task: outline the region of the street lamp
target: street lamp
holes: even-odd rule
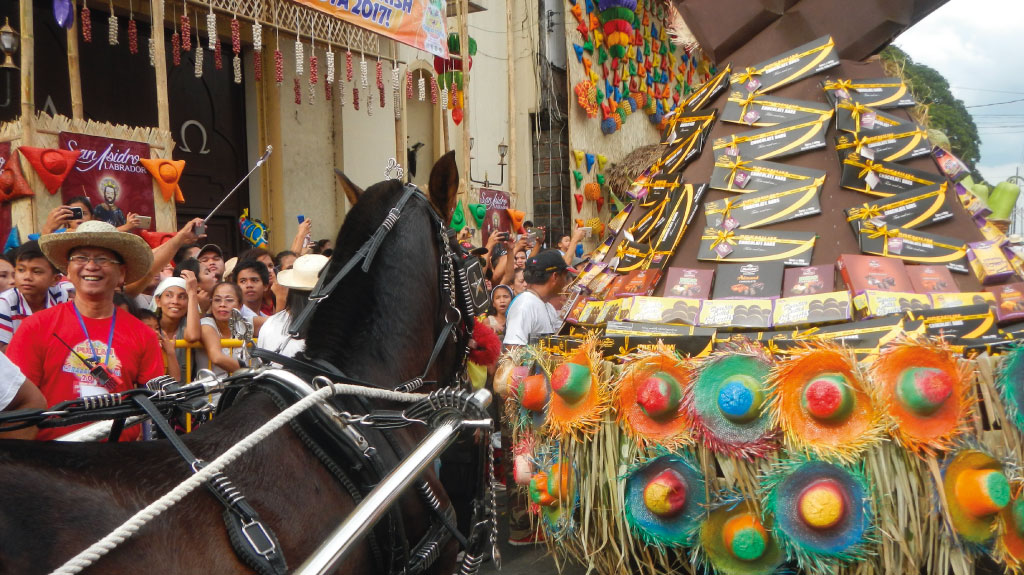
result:
[[[507,164],[505,160],[508,150],[508,144],[507,146],[503,139],[500,144],[498,144],[500,176],[499,182],[490,182],[486,170],[483,182],[472,177],[472,154],[470,157],[470,180],[475,183],[488,187],[492,184],[499,186],[503,185],[504,173],[504,169]],[[476,139],[471,137],[469,141],[470,150],[472,150]]]
[[[20,39],[17,31],[12,28],[9,23],[9,19],[5,19],[4,27],[0,27],[0,49],[4,56],[4,62],[0,64],[0,68],[18,69],[18,66],[14,63],[13,56],[17,51],[20,45]]]

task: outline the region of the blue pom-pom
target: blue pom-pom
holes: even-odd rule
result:
[[[652,124],[656,125],[660,124],[663,118],[663,114],[660,112],[656,112],[648,116],[649,119]]]
[[[604,119],[601,123],[601,128],[602,132],[606,135],[611,135],[616,131],[617,127],[615,121],[610,117]]]

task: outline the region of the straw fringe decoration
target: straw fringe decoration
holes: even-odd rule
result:
[[[611,390],[609,373],[604,364],[597,346],[597,335],[589,335],[578,349],[567,356],[550,372],[552,389],[546,420],[547,433],[557,440],[575,439],[582,440],[586,437],[595,434],[610,403]],[[586,369],[589,385],[578,400],[572,401],[563,398],[559,393],[557,381],[561,377],[571,377],[569,373],[572,365],[580,365]],[[566,390],[572,383],[566,382]]]
[[[671,418],[656,419],[646,412],[645,408],[639,405],[641,388],[647,378],[651,378],[660,373],[672,377],[679,386],[686,388],[685,378],[689,370],[686,363],[669,347],[659,342],[655,351],[645,352],[630,362],[613,386],[614,405],[618,421],[623,427],[628,437],[643,447],[658,445],[671,450],[693,443],[681,405],[681,397],[674,398],[679,408],[666,407],[674,413]]]

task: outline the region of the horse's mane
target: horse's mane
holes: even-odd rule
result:
[[[419,375],[426,365],[439,325],[438,309],[439,263],[435,229],[429,212],[432,208],[424,201],[412,198],[406,206],[398,223],[387,236],[374,258],[368,274],[357,267],[343,280],[333,294],[322,303],[312,318],[307,337],[305,354],[308,358],[326,360],[350,376],[390,386]],[[378,227],[399,199],[404,187],[397,181],[391,180],[378,183],[368,188],[348,214],[335,242],[335,250],[326,273],[331,276],[337,273]],[[393,341],[388,347],[380,344],[384,341]]]

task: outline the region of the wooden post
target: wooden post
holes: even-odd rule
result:
[[[463,98],[462,143],[460,155],[467,174],[465,190],[468,190],[471,186],[468,179],[470,164],[470,140],[471,136],[470,129],[469,99],[468,95],[470,83],[469,56],[468,9],[468,0],[457,0],[457,18],[459,30],[460,44],[460,56],[462,60],[462,70],[463,80],[461,93]]]
[[[508,92],[508,130],[509,136],[507,161],[509,172],[508,188],[510,197],[510,204],[518,209],[516,202],[518,195],[517,187],[516,156],[516,130],[517,114],[515,94],[515,62],[516,56],[512,32],[513,28],[513,5],[512,0],[505,0],[506,16],[506,37]]]
[[[169,108],[166,63],[166,57],[164,39],[164,0],[151,0],[151,35],[154,43],[157,109],[158,115],[158,128],[162,131],[170,132]],[[172,150],[166,150],[167,159],[171,157]]]
[[[34,29],[33,6],[32,0],[20,0],[20,21],[21,53],[20,74],[21,96],[21,145],[32,145],[34,140],[35,118],[34,91]],[[38,230],[40,224],[37,220],[36,207],[36,198],[32,198],[27,202],[32,231]],[[24,213],[18,213],[20,207],[16,203],[12,208],[12,217],[16,223],[24,217]],[[33,170],[23,170],[30,183],[34,182],[36,176]],[[17,154],[11,154],[11,161],[20,161]]]
[[[80,120],[84,119],[84,106],[82,94],[79,51],[78,36],[78,20],[77,15],[72,15],[72,26],[67,32],[67,54],[71,103],[72,118],[76,120]]]

